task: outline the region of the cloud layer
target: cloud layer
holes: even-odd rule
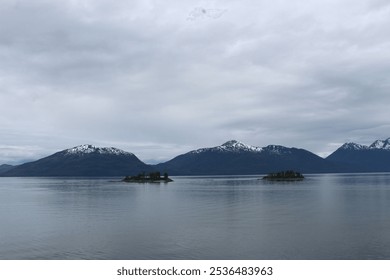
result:
[[[330,154],[341,142],[352,141],[368,144],[379,138],[389,137],[390,42],[390,6],[387,1],[352,0],[340,1],[248,1],[117,1],[100,0],[78,1],[74,0],[54,1],[43,0],[29,1],[4,0],[0,4],[0,163],[15,163],[46,155],[58,150],[85,143],[118,147],[134,153],[144,160],[163,160],[195,148],[218,145],[232,138],[257,146],[276,144],[306,148],[320,155]]]

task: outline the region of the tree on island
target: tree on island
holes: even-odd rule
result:
[[[168,173],[165,172],[163,177],[161,177],[161,173],[157,171],[158,172],[150,172],[149,174],[145,174],[145,172],[139,173],[138,175],[132,176],[126,176],[123,180],[123,181],[128,182],[161,182],[159,181],[169,182],[173,181],[168,177]]]
[[[294,170],[286,170],[288,171],[283,171],[274,173],[270,173],[266,176],[263,177],[263,179],[303,179],[304,177],[301,173],[293,171]]]

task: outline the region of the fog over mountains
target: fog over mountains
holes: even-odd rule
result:
[[[291,148],[278,145],[269,145],[265,147],[250,146],[235,140],[229,141],[219,146],[207,148],[203,148],[179,155],[166,162],[155,165],[149,165],[144,163],[133,154],[113,147],[103,148],[87,144],[64,150],[38,160],[15,166],[7,165],[0,165],[0,176],[7,176],[122,176],[154,171],[166,172],[172,175],[240,175],[261,174],[283,170],[293,170],[305,173],[361,172],[390,172],[390,138],[383,140],[376,140],[369,146],[362,145],[355,143],[346,143],[326,158],[322,158],[307,150],[298,148]]]

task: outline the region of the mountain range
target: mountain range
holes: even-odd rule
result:
[[[133,154],[113,147],[102,148],[89,145],[83,145],[61,151],[35,161],[13,166],[4,164],[0,166],[0,176],[117,176],[133,175],[143,172],[150,172],[155,171],[166,172],[172,175],[240,175],[261,174],[284,170],[294,170],[303,173],[369,172],[390,172],[390,138],[383,140],[377,140],[369,146],[352,143],[346,143],[326,158],[322,158],[305,149],[291,148],[278,145],[269,145],[265,147],[258,147],[247,145],[235,140],[229,141],[219,146],[195,150],[178,156],[166,162],[155,165],[149,165],[144,163]]]
[[[314,173],[329,172],[335,169],[332,163],[327,162],[326,160],[304,149],[290,148],[277,145],[270,145],[262,148],[246,145],[235,140],[231,140],[220,146],[209,148],[198,149],[176,157],[162,164],[156,165],[156,168],[167,172],[174,175],[235,175],[239,174],[244,175],[273,172],[276,170],[284,170],[288,169],[299,170],[306,173]]]

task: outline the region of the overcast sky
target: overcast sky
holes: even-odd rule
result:
[[[216,146],[233,139],[255,146],[274,144],[307,149],[321,156],[328,155],[345,142],[353,141],[362,144],[371,144],[374,140],[390,138],[390,2],[386,0],[305,0],[301,1],[281,0],[200,1],[166,0],[57,0],[0,0],[0,163],[14,164],[39,158],[60,150],[87,143],[99,146],[113,146],[133,153],[146,162],[163,161],[197,148]]]

